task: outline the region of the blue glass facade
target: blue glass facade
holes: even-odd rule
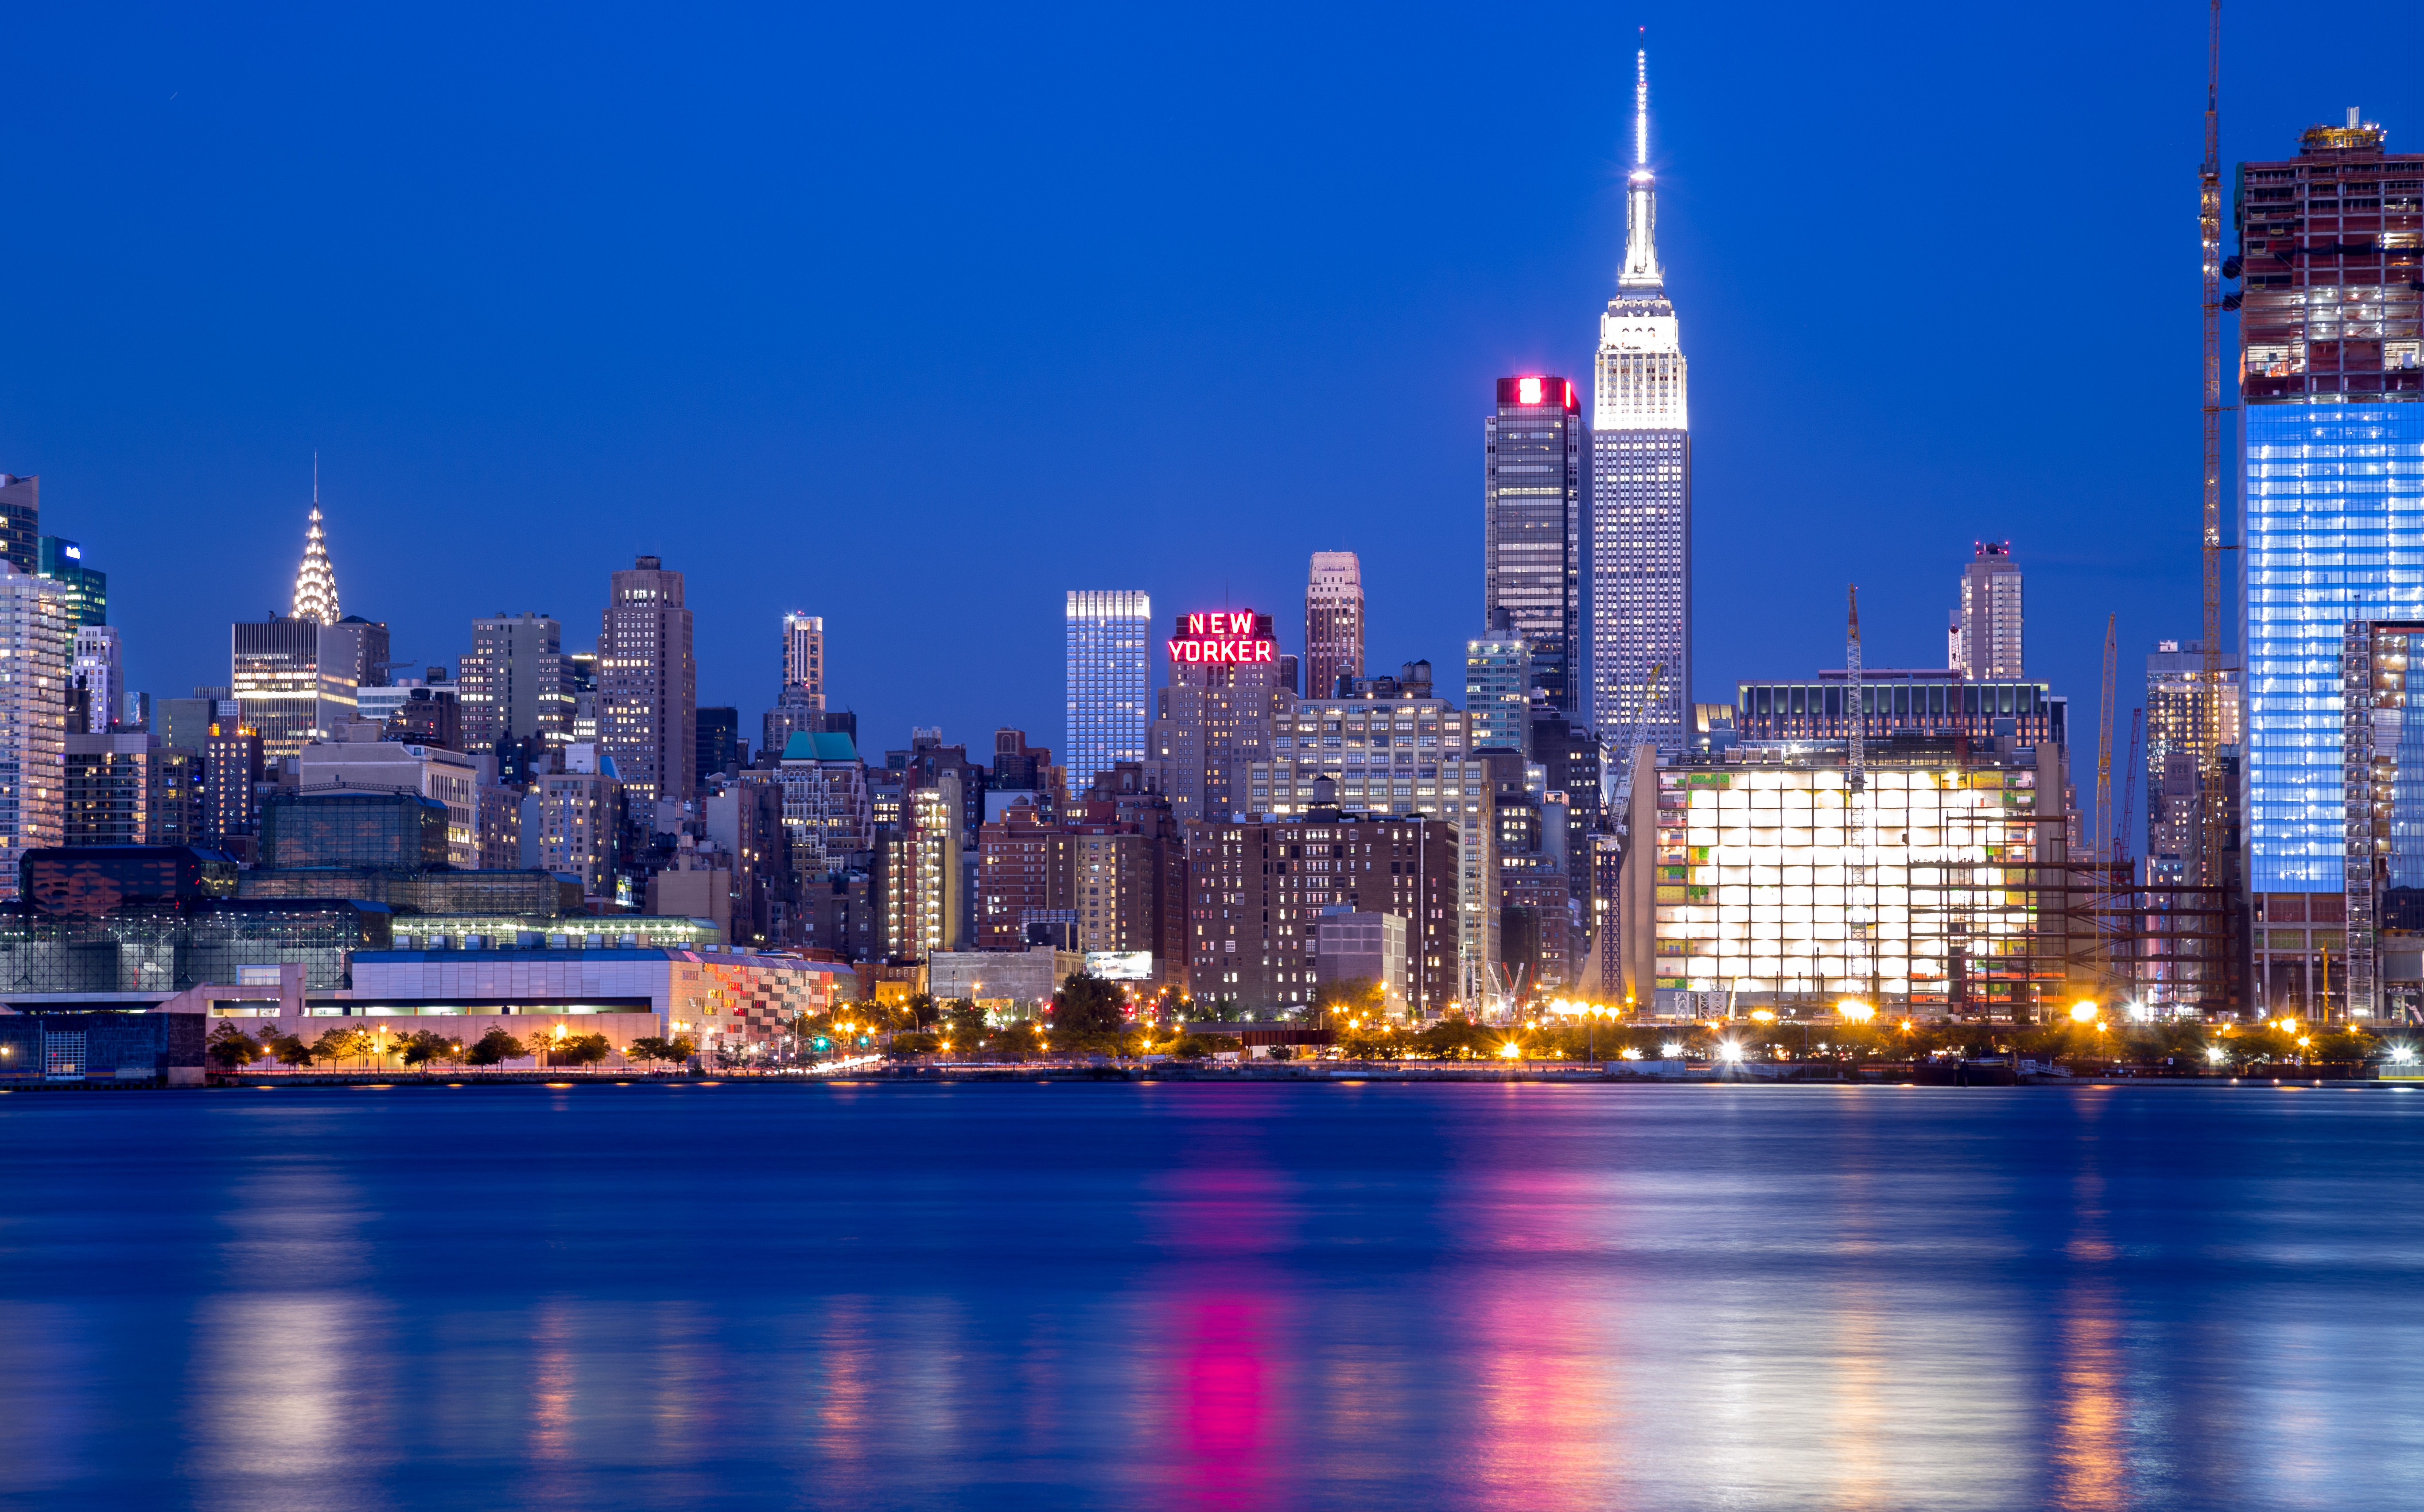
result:
[[[2253,893],[2340,892],[2345,884],[2340,656],[2343,625],[2357,619],[2409,620],[2424,617],[2424,403],[2250,404],[2244,412],[2244,624],[2247,711],[2245,816]]]

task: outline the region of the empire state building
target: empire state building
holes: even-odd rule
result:
[[[1635,165],[1629,178],[1625,259],[1617,292],[1602,317],[1594,373],[1588,597],[1591,721],[1605,739],[1619,740],[1640,721],[1641,737],[1664,753],[1682,753],[1686,745],[1691,692],[1691,458],[1685,362],[1654,242],[1655,183],[1647,161],[1646,51],[1636,55]]]

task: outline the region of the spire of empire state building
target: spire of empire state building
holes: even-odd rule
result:
[[[1655,246],[1655,176],[1647,162],[1648,120],[1648,94],[1646,72],[1646,48],[1636,52],[1635,164],[1628,180],[1626,247],[1623,268],[1619,280],[1620,290],[1663,293],[1663,272],[1658,262]]]
[[[318,495],[317,460],[315,455],[312,508],[310,513],[304,555],[295,581],[291,613],[295,619],[312,619],[324,625],[336,623],[340,616],[339,597],[332,566],[327,549]]]
[[[1618,289],[1602,312],[1595,362],[1587,610],[1590,721],[1605,736],[1634,730],[1666,755],[1686,750],[1692,694],[1692,450],[1688,418],[1687,374],[1676,308],[1668,296],[1655,246],[1655,174],[1649,165],[1646,49],[1636,53],[1633,167],[1627,181],[1627,235]]]

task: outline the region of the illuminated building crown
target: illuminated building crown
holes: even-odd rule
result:
[[[305,551],[295,583],[292,610],[292,617],[333,625],[340,617],[338,591],[327,549],[315,485],[315,501],[309,517]]]

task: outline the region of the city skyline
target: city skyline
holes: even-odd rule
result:
[[[1586,18],[1581,56],[1555,64],[1541,151],[1506,158],[1491,95],[1414,125],[1448,180],[1489,165],[1513,194],[1507,215],[1424,251],[1355,232],[1386,305],[1452,267],[1457,302],[1417,330],[1324,278],[1220,276],[1172,312],[1241,326],[1266,360],[1214,342],[1204,377],[1149,362],[1154,398],[1107,473],[1145,482],[1145,533],[1107,536],[1083,573],[1043,553],[1039,541],[1098,521],[1120,490],[1071,478],[1035,442],[1081,427],[1083,376],[1103,365],[1047,340],[1013,387],[1046,400],[962,432],[881,483],[836,443],[904,359],[853,363],[868,336],[849,322],[813,361],[831,376],[805,389],[744,360],[736,376],[765,395],[675,446],[658,417],[686,413],[694,366],[676,346],[588,347],[584,369],[532,367],[509,401],[477,383],[437,408],[415,390],[419,348],[374,322],[359,358],[400,357],[392,377],[361,373],[352,347],[312,341],[294,366],[247,344],[203,393],[175,376],[199,329],[183,318],[146,326],[169,368],[98,400],[111,331],[70,333],[26,310],[26,363],[0,407],[0,467],[45,476],[49,522],[113,570],[130,687],[167,695],[219,680],[206,648],[178,649],[167,609],[199,591],[231,620],[287,605],[315,450],[343,606],[393,625],[398,656],[453,666],[473,618],[504,608],[585,624],[600,575],[643,551],[684,560],[699,617],[700,703],[761,708],[766,624],[797,606],[834,626],[835,695],[871,729],[1057,727],[1059,669],[1044,652],[1065,588],[1093,581],[1133,581],[1172,610],[1288,604],[1312,549],[1356,549],[1364,560],[1372,665],[1426,656],[1445,672],[1471,632],[1472,418],[1505,374],[1587,372],[1585,319],[1612,291],[1621,243],[1633,26]],[[1841,579],[1867,584],[1873,657],[1927,663],[1943,605],[1878,570],[1923,580],[1975,538],[2009,538],[2032,568],[2033,671],[2074,693],[2093,687],[2103,613],[2119,608],[2125,646],[2195,635],[2193,571],[2164,540],[2194,408],[2193,360],[2166,357],[2117,396],[2147,423],[2116,435],[2051,435],[2017,460],[1985,417],[2026,391],[2021,376],[1989,372],[1967,400],[1922,392],[1884,404],[1890,375],[1942,334],[1949,274],[1922,269],[1913,305],[1868,309],[1851,378],[1799,279],[1767,276],[1776,226],[1807,223],[1836,193],[1821,182],[1780,183],[1754,218],[1732,192],[1783,131],[1859,136],[1883,154],[1877,179],[1916,173],[1944,187],[1877,208],[1884,232],[1961,240],[2009,207],[1931,170],[1952,149],[1867,128],[1884,114],[1953,108],[1937,91],[1888,104],[1884,81],[1961,53],[1960,32],[1896,32],[1894,17],[1816,30],[1775,11],[1765,43],[1650,17],[1660,103],[1654,149],[1671,285],[1693,315],[1698,597],[1756,581],[1768,617],[1795,632],[1830,625]],[[2166,141],[2202,93],[2195,27],[2124,17],[2088,53],[2033,43],[2007,61],[1963,60],[1960,150],[2007,160],[2083,151],[2114,131]],[[864,550],[897,512],[976,509],[975,520],[1050,520],[1043,534],[970,529],[938,538],[943,581],[986,585],[1012,663],[992,677],[925,692],[911,674],[949,655],[940,627],[887,615],[872,583],[803,595],[768,552],[685,553],[662,504],[741,532],[799,519],[823,547]],[[2225,158],[2257,159],[2355,101],[2400,135],[2423,119],[2412,83],[2272,24],[2286,9],[2238,8],[2236,36],[2288,35],[2287,47],[2225,51]],[[2177,262],[2182,189],[2157,152],[2129,157],[2093,196],[2114,208],[2113,253],[2157,289]],[[1766,629],[1701,614],[1697,697],[1798,669],[1775,665]],[[433,581],[419,548],[429,533],[472,541],[491,520],[580,518],[571,550],[457,553]],[[1388,442],[1356,447],[1354,470],[1267,422],[1318,388]],[[172,84],[129,132],[243,138],[258,124]],[[70,248],[139,210],[91,204],[65,179],[36,178],[27,201]],[[1251,551],[1170,533],[1218,502],[1269,515],[1269,538]],[[2176,354],[2193,310],[2150,293],[2120,338]],[[1181,154],[1216,177],[1262,159],[1259,138]],[[1042,260],[1065,244],[1025,220],[1013,231],[1018,266],[1062,278]],[[1081,303],[1073,318],[1125,353],[1140,337],[1114,310]],[[300,312],[240,281],[237,301],[273,333]],[[56,144],[56,161],[103,173],[118,141]],[[980,444],[994,454],[975,493],[941,459]],[[673,376],[639,387],[597,376],[645,354]],[[444,261],[397,295],[409,308],[465,276]],[[1316,303],[1349,324],[1298,361]],[[1407,510],[1457,549],[1434,551],[1389,524]],[[1429,44],[1396,43],[1423,80],[1450,67]],[[7,253],[40,286],[55,254],[26,243]],[[328,130],[359,145],[370,123],[331,100]],[[377,183],[409,167],[374,141],[364,172]],[[2049,82],[2073,107],[2052,121],[2028,104]],[[2145,526],[2123,541],[2097,533],[2125,507]],[[1324,30],[1305,43],[1316,57],[1361,44]],[[1443,205],[1426,188],[1408,212],[1434,225]],[[923,135],[894,148],[905,167],[939,145]],[[1177,447],[1209,464],[1139,466]],[[1287,202],[1305,188],[1284,176],[1262,191]],[[1376,85],[1348,69],[1342,104]],[[199,191],[204,180],[171,176],[163,194]],[[531,129],[518,114],[496,122],[510,141]],[[1168,233],[1157,199],[1142,236]],[[271,152],[263,183],[295,170]]]

